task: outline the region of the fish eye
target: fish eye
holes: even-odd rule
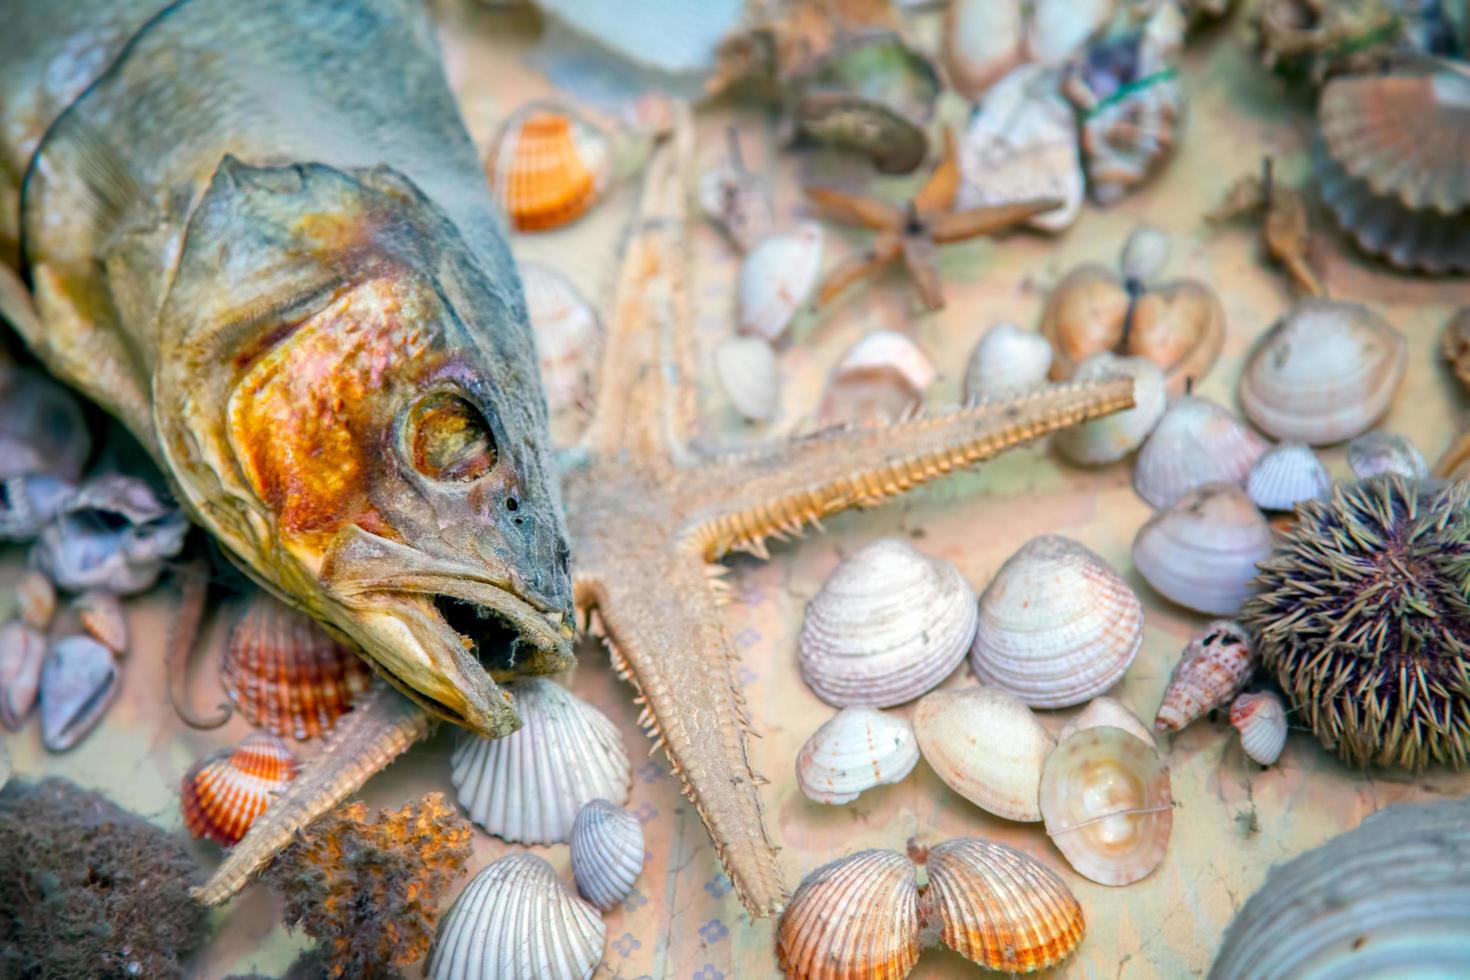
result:
[[[446,392],[436,392],[419,401],[411,411],[408,421],[408,443],[412,466],[429,479],[448,482],[468,482],[480,478],[495,466],[497,451],[489,422],[478,408],[460,396]]]

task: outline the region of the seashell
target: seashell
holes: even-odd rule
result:
[[[17,730],[28,717],[36,702],[46,650],[46,639],[40,632],[16,619],[0,626],[0,723],[12,731]]]
[[[1105,465],[1122,459],[1142,444],[1164,414],[1167,402],[1165,376],[1156,364],[1142,357],[1119,357],[1105,350],[1089,356],[1079,367],[1074,375],[1075,381],[1090,381],[1123,375],[1133,377],[1135,407],[1062,430],[1053,438],[1058,450],[1072,463],[1087,466]]]
[[[54,519],[65,500],[75,489],[71,484],[52,475],[43,473],[27,473],[0,481],[0,541],[29,541],[38,535],[43,527]]]
[[[777,950],[781,969],[794,980],[902,980],[914,966],[921,952],[916,868],[906,857],[889,850],[863,850],[838,859],[811,872],[802,881],[782,914],[777,933]]]
[[[1120,267],[1124,280],[1145,283],[1153,280],[1160,274],[1167,263],[1171,249],[1171,239],[1167,232],[1148,225],[1141,225],[1131,233],[1125,243],[1120,260]]]
[[[4,743],[0,743],[0,790],[3,790],[14,773],[14,766],[9,752]]]
[[[1229,926],[1209,974],[1210,980],[1245,980],[1262,977],[1450,977],[1463,975],[1470,945],[1470,903],[1467,899],[1465,869],[1470,856],[1470,799],[1421,804],[1397,804],[1368,815],[1358,827],[1269,870],[1264,885],[1245,903]]]
[[[970,100],[976,100],[1001,78],[1021,64],[1024,57],[1025,10],[1022,0],[953,0],[946,9],[942,42],[942,61],[950,82],[961,95]]]
[[[913,730],[905,719],[865,707],[846,707],[819,727],[806,741],[798,754],[796,769],[798,785],[807,798],[818,803],[836,805],[851,802],[863,792],[876,786],[897,783],[904,779],[918,761],[919,751]]]
[[[1045,384],[1052,356],[1050,343],[1040,335],[1023,331],[1012,323],[998,323],[991,327],[976,344],[969,358],[964,380],[965,399],[970,402],[1023,391]]]
[[[1165,856],[1172,825],[1172,803],[1169,772],[1159,752],[1125,729],[1101,726],[1078,731],[1060,743],[1045,762],[1040,789],[1040,805],[1048,835],[1078,873],[1099,884],[1121,886],[1140,880],[1157,868]]]
[[[1246,414],[1257,426],[1277,438],[1319,445],[1338,442],[1366,431],[1386,413],[1404,377],[1407,362],[1405,338],[1378,315],[1363,306],[1333,300],[1309,299],[1303,300],[1256,342],[1241,373],[1239,395]]]
[[[931,692],[917,704],[913,718],[914,730],[925,759],[945,783],[962,796],[986,811],[1011,820],[1033,823],[1041,819],[1037,796],[1043,762],[1056,742],[1022,701],[1001,690],[981,687]]]
[[[697,184],[697,198],[706,215],[725,232],[742,253],[748,253],[774,231],[775,221],[770,187],[764,178],[746,169],[741,159],[736,129],[729,129],[730,154],[728,162],[704,172]]]
[[[1102,31],[1113,17],[1117,4],[1116,0],[1034,0],[1026,34],[1026,48],[1031,59],[1049,65],[1060,65],[1077,55],[1092,38]]]
[[[47,526],[32,546],[30,562],[61,588],[77,592],[97,589],[124,596],[147,590],[156,582],[165,561],[179,554],[189,526],[179,509],[166,505],[143,480],[112,473],[85,482],[62,506],[55,521]]]
[[[227,694],[250,724],[280,736],[306,740],[329,733],[370,685],[373,672],[357,654],[342,647],[308,616],[260,592],[232,630],[223,660],[221,680]]]
[[[128,632],[127,621],[120,601],[113,594],[97,591],[89,591],[79,596],[73,603],[84,631],[116,655],[120,656],[126,653],[128,645]]]
[[[1169,508],[1191,491],[1207,484],[1221,482],[1244,485],[1256,462],[1267,449],[1268,444],[1226,410],[1211,400],[1199,396],[1187,395],[1172,400],[1139,454],[1134,472],[1133,484],[1139,496],[1155,508]]]
[[[1441,337],[1441,353],[1444,360],[1448,362],[1460,383],[1466,390],[1470,390],[1470,304],[1460,308],[1447,323]],[[3,533],[3,522],[0,522],[0,533]]]
[[[562,226],[582,216],[602,197],[610,182],[613,170],[613,146],[609,135],[564,105],[550,102],[534,102],[514,112],[501,126],[486,156],[486,170],[494,196],[515,231],[542,231]]]
[[[921,915],[927,925],[939,924],[939,941],[984,968],[1015,974],[1047,969],[1066,960],[1081,942],[1086,928],[1081,905],[1059,876],[1034,858],[999,843],[964,837],[929,848],[926,860],[929,883],[922,900]]]
[[[767,237],[743,259],[738,280],[739,326],[743,332],[774,342],[784,333],[799,310],[808,302],[818,279],[823,251],[823,231],[815,222],[803,222],[790,232]]]
[[[945,679],[963,659],[975,631],[977,614],[974,592],[958,569],[946,562],[923,554],[901,540],[886,537],[867,545],[840,563],[808,604],[799,639],[799,664],[803,680],[820,699],[837,707],[864,706],[882,708],[904,703],[923,695]]]
[[[1131,550],[1136,568],[1157,592],[1181,606],[1214,615],[1233,616],[1251,592],[1257,564],[1271,552],[1271,528],[1243,490],[1234,484],[1214,483],[1191,491],[1169,508],[1158,512],[1138,531]]]
[[[25,624],[39,631],[45,631],[52,621],[57,601],[55,586],[47,576],[32,568],[23,573],[15,588],[18,615]]]
[[[39,696],[43,745],[54,751],[64,751],[74,746],[91,730],[110,706],[120,688],[120,674],[110,650],[89,637],[69,636],[54,643],[44,659],[40,675]]]
[[[180,806],[186,830],[196,839],[206,838],[226,847],[236,844],[243,838],[256,818],[266,810],[275,794],[295,778],[298,764],[285,742],[267,731],[248,734],[235,748],[220,751],[196,763],[182,778]]]
[[[1120,679],[1139,651],[1143,635],[1143,610],[1137,597],[1106,561],[1079,543],[1056,534],[1033,538],[1006,561],[979,600],[979,620],[970,656],[971,667],[981,682],[1008,692],[1032,707],[1064,707],[1085,702],[1107,690]]]
[[[545,859],[530,853],[512,853],[492,863],[472,879],[440,921],[427,972],[429,980],[528,980],[590,978],[601,960],[607,930],[595,908],[568,892],[560,883],[552,866]]]
[[[1414,481],[1423,480],[1429,475],[1429,467],[1426,459],[1414,443],[1402,435],[1376,430],[1357,437],[1350,441],[1347,448],[1347,461],[1354,474],[1361,480],[1386,473],[1397,474]]]
[[[92,438],[80,404],[70,391],[43,373],[29,370],[10,370],[0,385],[0,481],[30,474],[47,474],[65,483],[75,482],[91,453]]]
[[[611,911],[629,895],[643,867],[645,855],[644,835],[638,818],[621,807],[600,798],[583,805],[574,822],[570,836],[570,858],[577,889],[586,900],[603,912]]]
[[[1326,468],[1310,447],[1300,443],[1285,442],[1273,447],[1260,456],[1252,468],[1247,481],[1247,492],[1253,502],[1261,509],[1275,511],[1291,511],[1301,502],[1324,497],[1331,488],[1331,478]]]
[[[1151,747],[1158,748],[1153,734],[1148,727],[1137,715],[1116,699],[1106,696],[1101,696],[1094,699],[1065,725],[1057,736],[1057,742],[1064,741],[1077,732],[1096,727],[1108,727],[1121,729],[1135,735]]]
[[[893,331],[877,330],[864,335],[846,352],[834,371],[827,388],[820,413],[824,419],[849,418],[864,419],[899,416],[920,406],[936,375],[932,362],[907,336]]]
[[[779,408],[779,389],[778,370],[775,353],[769,342],[760,337],[738,336],[723,341],[716,347],[713,356],[715,373],[728,399],[741,416],[750,421],[769,421]]]
[[[555,843],[567,840],[577,813],[589,801],[601,798],[620,805],[627,800],[631,778],[631,763],[614,725],[601,711],[581,700],[564,687],[546,678],[529,678],[510,685],[523,723],[517,732],[495,740],[465,732],[452,754],[452,777],[458,800],[472,820],[491,834],[513,843]]]
[[[1249,682],[1259,664],[1259,658],[1249,634],[1242,626],[1231,620],[1215,620],[1207,625],[1204,632],[1187,646],[1173,670],[1156,717],[1155,726],[1160,731],[1178,732],[1205,713],[1228,704]]]
[[[590,403],[597,365],[602,357],[603,328],[594,309],[567,278],[555,269],[538,263],[526,261],[519,264],[529,319],[535,335],[540,371],[549,408],[554,413]]]
[[[1284,748],[1287,733],[1286,712],[1282,699],[1271,691],[1240,694],[1232,704],[1230,710],[1230,723],[1239,733],[1242,748],[1251,759],[1264,766],[1270,766],[1278,760]]]

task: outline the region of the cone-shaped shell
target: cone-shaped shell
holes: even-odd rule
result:
[[[43,634],[17,619],[0,626],[0,724],[13,731],[19,728],[30,714],[37,701],[43,663],[46,655],[46,641]]]
[[[1283,752],[1287,734],[1286,710],[1281,698],[1272,691],[1241,694],[1233,702],[1230,709],[1230,722],[1239,734],[1242,748],[1251,759],[1265,766],[1273,765]]]
[[[566,107],[550,103],[533,103],[513,113],[503,124],[486,156],[486,168],[493,192],[513,228],[519,231],[540,231],[558,227],[581,217],[600,199],[611,179],[613,164],[612,144],[607,134]]]
[[[1270,554],[1272,543],[1271,528],[1244,490],[1232,483],[1214,483],[1189,492],[1170,508],[1156,513],[1137,533],[1131,550],[1136,568],[1157,592],[1183,607],[1218,616],[1234,615],[1251,592],[1257,564]]]
[[[267,732],[257,732],[246,736],[235,749],[217,753],[196,764],[182,779],[180,804],[185,826],[194,838],[206,838],[226,847],[240,841],[256,818],[268,807],[274,795],[296,776],[296,762],[288,747],[279,737]]]
[[[1247,492],[1253,502],[1262,509],[1273,511],[1291,511],[1302,501],[1324,498],[1331,487],[1330,474],[1312,449],[1304,444],[1287,442],[1279,444],[1261,455],[1252,468],[1247,481]]]
[[[603,912],[611,911],[629,895],[644,863],[644,835],[638,818],[621,807],[599,798],[583,806],[574,821],[569,841],[571,865],[578,890],[586,900]]]
[[[796,763],[798,785],[805,796],[815,802],[832,805],[847,804],[872,787],[900,782],[912,770],[920,755],[913,728],[901,717],[865,707],[846,707],[817,729],[800,750]]]
[[[1129,731],[1100,725],[1077,732],[1061,742],[1046,761],[1040,789],[1040,803],[1048,835],[1078,873],[1100,884],[1120,887],[1146,877],[1164,860],[1172,825],[1172,802],[1168,769],[1159,753]]]
[[[1039,861],[1004,845],[972,838],[952,840],[929,849],[926,863],[929,883],[922,900],[922,913],[927,928],[939,927],[939,938],[944,944],[987,969],[1009,973],[1029,973],[1062,963],[1079,946],[1086,928],[1081,906],[1061,878]]]
[[[913,864],[901,854],[883,850],[863,850],[827,864],[806,875],[784,911],[778,927],[777,944],[780,967],[792,980],[902,980],[910,971],[920,955],[917,877]]]
[[[913,726],[925,759],[944,782],[962,796],[991,813],[1021,822],[1039,822],[1038,790],[1043,762],[1056,742],[1021,700],[993,687],[934,691],[919,702],[914,713]]]
[[[512,853],[490,864],[470,881],[440,921],[427,973],[431,980],[587,980],[601,961],[607,929],[594,907],[566,891],[548,861],[531,853]]]
[[[1257,426],[1277,438],[1319,445],[1341,442],[1368,430],[1388,409],[1404,377],[1407,361],[1406,344],[1402,335],[1377,314],[1363,306],[1334,300],[1312,299],[1302,301],[1256,342],[1241,373],[1239,393],[1244,411]]]
[[[1058,450],[1071,462],[1086,466],[1104,465],[1122,459],[1143,444],[1166,410],[1166,384],[1163,372],[1152,361],[1139,357],[1120,357],[1105,351],[1091,355],[1079,367],[1074,377],[1078,381],[1098,380],[1115,376],[1130,376],[1134,382],[1134,407],[1061,430],[1054,438]]]
[[[1173,399],[1139,454],[1134,473],[1134,486],[1139,495],[1155,509],[1169,507],[1190,491],[1210,483],[1223,482],[1244,484],[1254,464],[1267,449],[1267,443],[1225,409],[1209,399],[1188,395]]]
[[[1352,440],[1347,447],[1347,460],[1354,474],[1360,479],[1366,479],[1383,474],[1397,474],[1411,480],[1421,480],[1429,475],[1429,467],[1427,461],[1416,445],[1404,436],[1379,430],[1367,433]]]
[[[16,608],[21,621],[32,628],[43,632],[48,629],[54,614],[57,599],[55,586],[45,574],[34,569],[28,569],[21,577],[15,586]]]
[[[42,739],[44,746],[54,751],[64,751],[76,745],[98,722],[114,700],[120,687],[121,676],[111,651],[88,636],[69,636],[54,643],[45,658],[42,668],[38,695],[40,704]]]
[[[1155,727],[1161,731],[1177,732],[1209,711],[1227,705],[1249,682],[1259,664],[1259,657],[1247,631],[1236,622],[1229,620],[1216,620],[1207,625],[1204,632],[1187,646],[1173,670],[1155,720]]]
[[[231,633],[222,668],[222,682],[229,697],[249,723],[281,736],[305,740],[327,734],[371,683],[371,671],[358,655],[340,646],[311,618],[263,593],[256,596]]]
[[[73,604],[81,624],[86,633],[117,655],[122,655],[126,652],[128,644],[127,620],[120,601],[114,594],[91,590],[79,596]]]
[[[1143,633],[1143,611],[1137,596],[1104,560],[1080,544],[1062,536],[1048,535],[1032,539],[1005,562],[980,599],[978,624],[970,656],[971,667],[983,683],[1007,691],[1032,707],[1064,707],[1085,702],[1107,690],[1120,679],[1140,649]]]
[[[761,337],[751,336],[738,336],[725,339],[714,349],[713,360],[716,377],[730,402],[741,416],[750,421],[767,421],[774,416],[779,406],[779,382],[776,355],[769,342]]]
[[[528,315],[535,337],[540,373],[550,410],[554,413],[587,403],[591,397],[596,369],[602,354],[603,330],[596,312],[566,276],[551,267],[533,262],[519,262]]]
[[[631,777],[631,763],[614,725],[602,712],[578,698],[561,685],[544,678],[528,678],[510,686],[523,723],[521,730],[495,740],[465,732],[452,755],[452,779],[459,801],[474,822],[491,834],[511,842],[546,844],[566,841],[578,811],[591,800],[603,799],[619,804],[627,800]]]
[[[898,539],[881,539],[862,548],[839,565],[807,607],[799,641],[801,674],[819,698],[835,706],[889,707],[918,698],[946,678],[962,660],[974,634],[977,614],[974,592],[955,566],[924,554]]]
[[[965,398],[969,402],[1027,390],[1045,384],[1052,359],[1051,344],[1038,334],[1024,331],[1013,323],[998,323],[991,327],[976,344],[969,358],[964,381]]]
[[[1151,747],[1157,748],[1156,740],[1146,724],[1132,711],[1119,701],[1110,697],[1102,696],[1094,699],[1062,728],[1057,737],[1058,742],[1064,741],[1074,733],[1091,728],[1104,726],[1122,729],[1135,735]]]
[[[740,330],[773,342],[782,335],[798,312],[807,302],[817,282],[823,253],[823,231],[815,222],[803,222],[790,232],[767,237],[746,256],[741,265],[737,288]]]

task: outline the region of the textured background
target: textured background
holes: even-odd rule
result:
[[[1197,723],[1172,743],[1174,834],[1164,866],[1145,881],[1120,890],[1097,886],[1072,873],[1039,826],[1013,824],[988,815],[950,792],[922,761],[909,778],[837,809],[811,804],[796,789],[792,763],[805,737],[833,713],[799,683],[793,651],[804,604],[843,555],[882,535],[908,536],[919,547],[955,563],[980,590],[1007,556],[1036,533],[1061,532],[1084,542],[1125,573],[1147,609],[1144,649],[1114,694],[1150,718],[1179,651],[1204,621],[1154,595],[1130,567],[1128,545],[1149,511],[1130,489],[1127,463],[1089,472],[1066,467],[1041,445],[940,482],[880,510],[832,519],[825,535],[773,548],[769,564],[738,557],[732,578],[739,601],[724,612],[743,659],[739,674],[760,738],[751,747],[757,769],[771,779],[763,798],[790,885],[821,863],[855,849],[982,835],[1019,847],[1059,870],[1084,905],[1090,930],[1078,954],[1058,976],[1175,977],[1205,970],[1235,909],[1260,885],[1270,866],[1358,824],[1364,815],[1391,803],[1465,794],[1470,774],[1365,774],[1347,770],[1305,734],[1293,734],[1279,765],[1265,772],[1244,758],[1227,724]],[[929,401],[940,405],[957,398],[966,353],[987,326],[1003,319],[1034,328],[1046,289],[1079,261],[1113,261],[1128,230],[1144,220],[1175,235],[1170,274],[1199,276],[1219,289],[1229,318],[1225,356],[1199,389],[1231,406],[1243,353],[1290,302],[1278,275],[1261,265],[1253,232],[1207,229],[1201,218],[1232,180],[1272,153],[1285,180],[1306,180],[1310,106],[1289,98],[1253,64],[1239,21],[1199,40],[1181,70],[1191,101],[1182,150],[1156,183],[1105,212],[1089,204],[1076,226],[1056,240],[1032,235],[948,247],[942,254],[947,309],[925,314],[900,277],[859,288],[815,321],[800,322],[780,361],[784,377],[782,413],[765,429],[743,427],[704,372],[705,434],[709,440],[737,445],[811,424],[826,373],[845,348],[870,328],[907,330],[941,370]],[[585,643],[571,687],[615,719],[637,761],[629,807],[643,819],[650,857],[633,898],[606,917],[609,938],[602,976],[714,979],[773,975],[773,922],[751,922],[732,895],[698,819],[636,726],[630,689],[615,679],[600,648]],[[34,725],[6,739],[20,774],[60,773],[108,793],[167,827],[179,828],[176,782],[189,763],[248,731],[238,718],[222,731],[197,734],[178,725],[165,701],[160,651],[173,597],[161,592],[131,604],[135,640],[121,697],[100,729],[69,755],[44,753]],[[1470,302],[1470,286],[1391,276],[1347,251],[1335,234],[1324,233],[1319,265],[1334,296],[1372,303],[1409,338],[1409,375],[1386,425],[1415,439],[1432,459],[1457,431],[1463,406],[1457,385],[1436,360],[1437,335],[1454,304]],[[483,13],[444,27],[451,73],[473,135],[483,144],[505,113],[549,89],[525,57],[536,39],[533,17]],[[605,309],[637,181],[627,181],[589,219],[562,231],[514,240],[516,253],[557,266]],[[282,931],[273,898],[254,888],[215,917],[218,939],[194,964],[196,976],[281,972],[305,942]],[[780,154],[774,119],[720,109],[699,114],[704,162],[719,158],[727,124],[740,124],[748,163],[773,177],[783,224],[802,218],[792,154]],[[718,234],[703,226],[696,232],[698,333],[703,355],[733,330],[735,256]],[[371,806],[394,805],[433,789],[446,791],[453,734],[444,730],[371,783],[363,795]],[[953,953],[930,952],[920,961],[915,977],[959,977],[974,969]],[[214,704],[217,672],[211,660],[195,681],[196,703]],[[472,872],[509,849],[477,832]],[[829,226],[828,264],[862,241]],[[0,563],[0,587],[17,577],[22,557],[9,551]],[[216,618],[210,657],[217,657],[230,609]],[[567,849],[535,848],[565,871]],[[1340,449],[1325,454],[1335,473],[1346,472]],[[1056,729],[1071,712],[1052,712],[1044,720]],[[195,844],[202,861],[216,859],[212,845]],[[961,120],[965,107],[954,102],[944,112]],[[969,683],[963,667],[948,684]]]

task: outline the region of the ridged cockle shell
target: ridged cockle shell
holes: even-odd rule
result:
[[[1217,403],[1199,396],[1186,395],[1172,400],[1139,454],[1134,473],[1134,486],[1139,495],[1152,506],[1159,509],[1169,507],[1190,491],[1210,483],[1227,482],[1243,485],[1257,460],[1268,448],[1268,444]]]
[[[86,633],[117,655],[122,657],[128,650],[128,635],[127,620],[120,600],[111,593],[93,590],[78,596],[72,604]]]
[[[1044,761],[1056,741],[1018,698],[998,689],[979,687],[932,692],[920,701],[914,712],[914,729],[924,757],[936,774],[957,793],[989,812],[1008,819],[1025,822],[1039,821],[1038,790]]]
[[[1261,455],[1251,469],[1247,482],[1247,491],[1252,501],[1262,509],[1273,511],[1291,511],[1301,502],[1324,497],[1331,487],[1331,476],[1312,448],[1300,443],[1281,443]]]
[[[828,863],[805,877],[788,904],[777,929],[777,950],[781,969],[794,980],[900,980],[910,972],[920,953],[917,877],[913,864],[904,856],[889,850],[864,850]]]
[[[769,421],[779,408],[779,376],[776,355],[769,342],[757,336],[735,336],[722,341],[713,352],[715,375],[731,404],[742,417],[753,422]]]
[[[519,263],[529,321],[535,335],[540,373],[550,410],[555,413],[590,403],[603,345],[603,328],[595,310],[565,275],[548,265],[526,261]]]
[[[608,134],[564,105],[546,102],[530,104],[516,111],[504,122],[485,158],[486,171],[495,197],[513,227],[520,232],[553,229],[583,216],[603,195],[613,174],[613,148]]]
[[[1230,710],[1230,722],[1239,734],[1242,748],[1250,758],[1262,765],[1269,766],[1276,762],[1284,748],[1287,733],[1286,710],[1281,698],[1272,691],[1240,694],[1232,704]]]
[[[574,821],[569,840],[571,865],[578,890],[585,899],[604,912],[610,911],[627,897],[643,867],[645,854],[642,826],[635,815],[609,801],[596,799],[583,806]]]
[[[1155,721],[1155,726],[1161,731],[1177,732],[1209,711],[1227,705],[1249,682],[1260,662],[1248,632],[1232,620],[1216,620],[1207,625],[1204,632],[1187,646],[1173,670]]]
[[[897,783],[907,776],[919,759],[919,750],[914,731],[903,718],[866,707],[846,707],[817,729],[801,748],[796,763],[797,782],[804,795],[815,802],[833,805],[849,803],[865,791],[879,785]]]
[[[23,622],[34,629],[44,632],[50,625],[57,602],[56,588],[48,576],[32,568],[23,573],[15,588],[17,614]]]
[[[255,732],[245,737],[236,748],[222,751],[202,760],[184,775],[181,787],[181,809],[186,828],[195,838],[207,838],[224,846],[232,846],[243,838],[256,818],[266,810],[274,796],[295,777],[297,764],[288,747],[280,738],[267,732]]]

